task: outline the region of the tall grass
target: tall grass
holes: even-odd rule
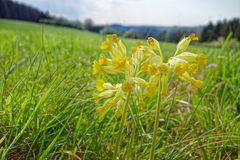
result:
[[[96,105],[91,97],[94,85],[90,67],[92,59],[100,52],[99,45],[103,37],[96,34],[64,28],[14,21],[0,20],[0,145],[0,159],[112,159],[117,133],[121,119],[108,112],[104,117],[96,114]],[[200,76],[204,76],[204,87],[197,93],[184,85],[180,85],[176,80],[177,89],[172,92],[168,99],[162,99],[156,146],[156,159],[238,159],[240,155],[240,129],[239,112],[237,112],[237,102],[240,98],[240,49],[231,44],[231,34],[221,49],[205,47],[200,44],[191,48],[192,50],[206,53],[209,63],[215,63],[205,69]],[[132,102],[130,112],[127,113],[122,136],[123,142],[120,147],[120,159],[149,159],[151,146],[151,142],[154,120],[156,100],[147,101],[145,108],[139,109],[137,105]],[[162,48],[170,54],[174,51],[173,44],[163,43]],[[133,40],[124,40],[128,44],[132,44]]]

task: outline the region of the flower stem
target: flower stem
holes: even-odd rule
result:
[[[119,130],[118,132],[116,144],[113,157],[113,160],[118,160],[119,158],[120,146],[122,142],[122,133],[124,124],[126,117],[127,106],[129,102],[130,96],[130,91],[127,96],[127,99],[125,104],[123,113],[122,118],[120,124]]]
[[[156,141],[157,133],[159,122],[160,111],[161,101],[161,85],[159,81],[158,94],[157,105],[155,117],[154,129],[153,133],[152,142],[150,156],[150,160],[154,160],[155,153]]]

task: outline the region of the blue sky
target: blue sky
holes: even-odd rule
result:
[[[70,19],[78,19],[82,21],[87,18],[90,18],[94,20],[95,24],[109,24],[116,23],[136,25],[163,25],[167,26],[174,25],[189,26],[202,25],[206,24],[210,21],[216,22],[217,20],[226,18],[227,19],[235,17],[240,17],[240,0],[14,0],[29,4],[38,8],[42,10],[47,11],[55,15],[62,16],[66,17]]]

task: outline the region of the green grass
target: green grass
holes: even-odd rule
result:
[[[59,27],[16,21],[0,20],[0,145],[0,159],[107,159],[112,159],[113,152],[120,119],[109,113],[103,117],[96,114],[97,105],[93,102],[91,94],[95,90],[94,82],[95,78],[91,73],[91,61],[96,58],[100,52],[99,45],[105,37],[94,33]],[[237,102],[240,98],[240,49],[232,46],[228,38],[223,47],[219,48],[204,47],[198,44],[189,50],[206,53],[208,57],[208,62],[217,64],[217,68],[207,68],[199,75],[204,77],[204,87],[198,92],[186,91],[186,85],[179,85],[175,97],[163,102],[160,116],[161,120],[159,128],[156,159],[240,159],[240,113],[233,110],[237,108]],[[156,108],[156,101],[149,101],[145,107],[140,110],[133,104],[132,113],[127,115],[127,122],[124,127],[123,142],[120,151],[121,159],[148,159],[149,157],[154,120],[154,112]],[[175,44],[167,43],[161,43],[163,51],[169,55],[174,53]],[[135,41],[123,39],[125,43],[129,46]]]

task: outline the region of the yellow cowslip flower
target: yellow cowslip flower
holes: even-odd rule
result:
[[[99,103],[100,100],[99,95],[99,94],[95,92],[92,94],[93,100],[94,98],[95,103]]]
[[[145,45],[143,44],[145,43],[141,40],[137,40],[135,44],[136,44],[137,47]]]
[[[114,57],[112,60],[112,65],[113,65],[115,69],[120,69],[124,67],[125,67],[126,61],[126,57]]]
[[[182,63],[177,63],[179,64],[175,64],[174,67],[174,72],[177,74],[175,75],[181,76],[186,70],[186,64]]]
[[[147,70],[150,75],[155,75],[156,74],[158,70],[156,65],[154,64],[149,64]]]
[[[191,83],[193,87],[197,89],[201,87],[203,82],[201,80],[197,80],[189,75],[186,71],[185,73],[180,76],[179,78],[187,82]]]
[[[151,97],[152,94],[156,86],[157,85],[153,82],[150,82],[146,84],[146,90],[144,94],[145,96],[150,97]]]
[[[115,34],[112,34],[108,35],[108,40],[112,41],[116,43],[118,42],[118,36]]]
[[[97,60],[94,60],[92,66],[92,71],[93,75],[97,74],[98,73],[102,70],[102,66],[100,64]]]
[[[191,64],[187,66],[187,71],[189,74],[190,75],[196,74],[198,71],[198,65],[196,64]]]
[[[206,64],[207,60],[206,56],[205,55],[201,53],[202,54],[197,54],[196,59],[199,63],[204,64]]]
[[[134,82],[133,83],[138,85],[139,86],[144,86],[148,83],[143,79],[138,77],[130,77],[128,78],[130,82]]]
[[[193,87],[198,89],[199,87],[200,89],[203,83],[201,80],[194,80],[196,79],[192,80],[191,85],[192,83]]]
[[[105,54],[100,54],[99,59],[100,60],[98,60],[100,65],[102,65],[106,63],[107,63],[107,58],[103,55]]]
[[[103,81],[105,80],[100,80],[102,79],[96,81],[96,89],[101,92],[102,91],[104,90],[104,86],[103,86],[105,82]]]
[[[185,51],[189,45],[191,41],[198,40],[198,37],[195,35],[197,34],[191,33],[188,37],[184,38],[178,43],[177,48],[175,55],[179,53],[180,52]]]
[[[198,55],[190,52],[184,52],[176,56],[174,56],[174,59],[178,59],[183,60],[189,62],[195,62],[196,60],[196,56]]]
[[[189,36],[189,37],[191,40],[191,41],[195,40],[199,40],[199,39],[195,33],[191,33]]]
[[[122,108],[123,107],[119,107],[115,110],[115,115],[116,113],[117,117],[121,117],[122,116],[124,112]]]
[[[143,71],[143,72],[148,70],[148,65],[151,63],[147,62],[143,62],[141,65],[141,66],[140,70]]]
[[[167,74],[168,72],[168,68],[167,64],[162,63],[164,64],[160,64],[158,68],[160,74]]]
[[[102,50],[111,50],[111,46],[109,42],[110,41],[103,41],[100,47]]]
[[[124,82],[122,85],[122,89],[124,92],[128,92],[132,91],[132,83],[127,81],[128,82]]]
[[[105,90],[97,95],[99,96],[97,97],[102,98],[108,98],[113,96],[116,92],[116,90]]]
[[[131,49],[131,53],[134,54],[136,53],[137,49],[137,47],[132,47]]]
[[[115,106],[117,103],[119,99],[118,97],[116,97],[112,98],[111,100],[109,100],[107,104],[110,106]]]
[[[203,54],[197,54],[189,52],[183,52],[188,46],[191,41],[199,39],[195,34],[191,34],[179,42],[176,53],[173,57],[170,57],[168,61],[164,62],[159,42],[155,38],[149,37],[146,44],[142,41],[136,41],[136,43],[132,49],[130,54],[128,54],[125,46],[121,40],[114,34],[108,35],[107,39],[101,44],[101,49],[107,51],[110,58],[106,58],[104,54],[100,54],[99,59],[94,61],[92,66],[94,75],[102,71],[102,77],[107,77],[106,74],[123,74],[118,78],[124,78],[125,82],[114,85],[110,83],[105,83],[104,80],[96,80],[96,87],[97,93],[92,94],[95,102],[100,102],[105,101],[103,105],[99,107],[99,113],[103,113],[103,110],[110,106],[115,109],[116,115],[122,115],[123,111],[121,110],[126,100],[126,92],[131,92],[131,99],[136,100],[136,104],[141,108],[145,105],[144,100],[144,96],[149,97],[152,95],[157,88],[156,85],[160,84],[159,94],[163,95],[167,95],[168,91],[169,81],[171,77],[171,73],[175,73],[180,79],[189,83],[195,88],[200,88],[203,82],[201,80],[197,80],[192,76],[198,72],[198,64],[205,64],[207,60]],[[146,74],[142,72],[148,72]]]
[[[142,49],[142,53],[147,56],[150,57],[154,55],[156,55],[156,54],[152,48],[148,46],[142,46],[141,49]]]
[[[114,47],[116,52],[118,53],[114,55],[119,56],[126,56],[127,53],[126,48],[122,41],[120,40],[119,39],[117,43],[115,43]]]
[[[158,50],[160,50],[160,46],[157,40],[156,39],[152,37],[148,37],[147,41],[149,46],[153,49]]]
[[[183,60],[187,62],[197,62],[202,64],[206,64],[207,60],[206,56],[204,54],[200,53],[201,54],[196,54],[189,52],[184,52],[174,57],[173,59]]]
[[[104,106],[100,106],[96,108],[96,112],[100,115],[103,115],[105,113],[106,109]]]

